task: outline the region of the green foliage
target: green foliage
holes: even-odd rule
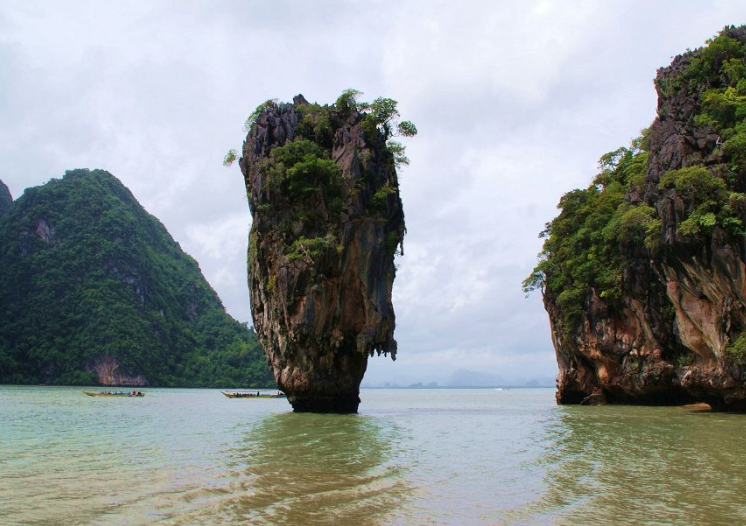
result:
[[[334,272],[334,264],[345,248],[340,242],[340,220],[358,221],[362,216],[372,217],[379,224],[385,224],[384,232],[394,229],[395,220],[400,220],[400,208],[390,197],[397,194],[396,168],[408,162],[403,144],[388,139],[395,135],[411,137],[417,133],[416,125],[408,121],[398,122],[397,102],[391,99],[379,98],[369,104],[359,100],[361,92],[349,88],[339,96],[334,105],[302,104],[294,106],[299,122],[290,135],[293,140],[271,149],[268,155],[251,168],[260,171],[261,191],[251,195],[252,212],[261,219],[254,230],[276,229],[281,235],[286,260],[306,262],[310,259],[321,265],[329,265],[322,273]],[[341,133],[358,134],[357,125],[362,128],[364,141],[354,137],[357,159],[353,172],[345,177],[331,154]],[[257,254],[259,237],[250,241],[249,258]],[[397,232],[392,254],[400,241]]]
[[[709,234],[719,226],[732,236],[742,236],[745,230],[742,219],[746,216],[743,201],[736,195],[746,189],[746,63],[746,43],[735,37],[734,27],[726,27],[704,47],[691,53],[688,65],[677,81],[681,89],[687,89],[701,100],[700,111],[693,119],[695,126],[712,128],[719,136],[717,153],[721,153],[724,164],[715,167],[692,166],[666,173],[660,180],[660,188],[674,189],[686,204],[686,215],[678,226],[677,233],[693,238]]]
[[[655,208],[642,204],[634,205],[624,202],[619,205],[616,212],[604,229],[603,233],[608,241],[616,241],[622,244],[641,244],[650,250],[654,250],[659,247],[661,221],[657,217]]]
[[[730,36],[729,32],[732,28],[727,27],[712,39],[708,40],[707,45],[694,53],[682,75],[682,79],[691,88],[710,83],[715,79],[733,80],[737,81],[743,76],[738,76],[743,70],[732,61],[742,59],[746,56],[746,44]]]
[[[725,130],[733,127],[746,116],[746,96],[742,95],[734,87],[712,89],[705,92],[702,98],[702,106],[706,113],[698,115],[699,121],[694,120],[701,123],[704,118],[710,124],[717,129]]]
[[[311,139],[315,142],[327,149],[331,149],[334,137],[334,121],[333,108],[316,104],[305,104],[297,108],[302,117],[297,130],[299,136]]]
[[[640,148],[643,142],[642,137],[634,140],[631,148],[627,148],[623,147],[602,156],[599,160],[599,166],[603,171],[594,178],[593,184],[603,188],[615,184],[625,186],[641,187],[643,185],[645,172],[648,162],[649,154]]]
[[[13,201],[11,194],[6,185],[0,180],[0,216],[4,215],[8,210],[12,207]]]
[[[251,127],[256,121],[258,117],[268,109],[277,105],[278,99],[269,99],[257,106],[253,112],[249,115],[244,124],[243,130],[247,133],[250,131]]]
[[[402,240],[399,233],[396,231],[390,231],[386,236],[386,245],[388,249],[391,253],[397,253],[397,247],[401,244]]]
[[[706,168],[699,166],[692,166],[676,170],[668,171],[661,178],[659,184],[659,188],[674,188],[685,198],[693,202],[698,202],[711,199],[720,199],[726,190],[726,186],[723,180],[714,175]]]
[[[393,136],[412,137],[419,132],[412,121],[396,121],[400,115],[397,109],[397,100],[380,97],[369,103],[358,101],[363,92],[353,89],[346,89],[337,99],[333,106],[321,106],[317,104],[304,104],[296,108],[301,116],[296,132],[300,138],[327,150],[327,156],[315,154],[319,158],[330,157],[335,132],[339,125],[339,117],[349,114],[352,110],[360,112],[363,116],[361,125],[367,141],[374,144],[380,140],[386,145],[385,152],[389,156],[395,167],[410,164],[405,154],[405,148],[401,143],[389,140]],[[258,117],[268,109],[277,105],[277,99],[270,99],[259,105],[245,121],[244,131],[248,133]],[[230,149],[223,161],[223,166],[231,166],[237,158],[236,149]],[[285,161],[285,167],[292,166]]]
[[[741,364],[746,363],[746,332],[742,332],[723,350],[726,357],[735,362]]]
[[[370,111],[368,118],[374,122],[378,126],[390,126],[392,122],[395,118],[399,117],[399,113],[397,109],[397,101],[387,98],[379,97],[372,102],[369,107]]]
[[[237,157],[237,151],[234,149],[230,149],[225,156],[223,161],[223,165],[226,166],[230,166],[236,161]]]
[[[703,166],[693,166],[677,170],[666,172],[661,179],[658,186],[662,189],[669,188],[675,189],[687,205],[688,215],[678,226],[677,232],[683,235],[695,237],[712,233],[715,227],[719,225],[732,235],[740,235],[743,231],[743,224],[739,214],[740,204],[743,200],[738,192],[729,192],[725,181]]]
[[[701,104],[700,112],[694,117],[694,125],[701,127],[711,127],[720,137],[720,150],[729,171],[725,178],[730,188],[742,191],[746,188],[746,115],[746,43],[736,38],[733,27],[726,27],[704,47],[692,52],[688,65],[680,77],[671,82],[677,83],[680,89],[688,89],[700,98]]]
[[[0,383],[36,383],[93,384],[92,364],[106,355],[115,358],[120,365],[118,372],[133,376],[143,374],[154,386],[242,386],[274,384],[253,332],[226,314],[216,294],[204,279],[195,260],[183,252],[157,219],[145,212],[129,191],[115,178],[105,171],[73,170],[41,187],[27,189],[0,222],[0,362]]]
[[[397,126],[398,134],[405,137],[411,137],[417,135],[418,131],[415,125],[410,121],[401,121]]]
[[[389,196],[397,193],[396,189],[387,184],[378,189],[374,194],[371,199],[371,203],[374,207],[379,208],[385,208],[388,200]]]
[[[680,75],[666,77],[659,80],[657,86],[659,94],[665,98],[670,97],[683,90],[701,92],[711,88],[722,88],[729,85],[735,86],[746,77],[746,70],[743,65],[746,57],[746,44],[733,36],[734,26],[728,26],[712,39],[708,40],[706,46],[691,52],[687,58],[688,63]]]
[[[704,92],[702,96],[702,110],[694,119],[695,125],[712,127],[720,136],[722,140],[721,151],[729,169],[729,185],[744,189],[744,168],[746,164],[746,78],[743,78],[743,67],[742,59],[730,59],[723,62],[723,76],[729,84],[722,87],[715,87]]]
[[[287,167],[291,167],[295,164],[301,162],[310,156],[313,158],[328,158],[328,152],[318,144],[306,139],[296,139],[296,140],[285,144],[272,150],[271,154],[271,158],[274,163],[281,164]]]
[[[325,189],[327,194],[337,194],[341,171],[334,161],[329,158],[330,153],[322,147],[314,142],[307,139],[297,139],[280,147],[273,149],[265,169],[268,179],[268,183],[277,189],[282,189],[290,197],[309,192],[314,192]]]
[[[276,276],[272,274],[267,281],[266,290],[269,293],[273,292],[276,286]]]
[[[287,255],[288,260],[293,261],[301,258],[307,256],[312,258],[319,255],[324,250],[337,247],[337,240],[333,233],[329,233],[324,236],[312,238],[301,237],[295,240],[291,246]]]
[[[684,367],[688,367],[694,364],[695,360],[694,354],[690,352],[686,353],[683,353],[676,356],[674,360],[674,365],[678,368]]]
[[[297,192],[312,191],[316,190],[316,185],[325,185],[337,183],[340,175],[339,167],[330,159],[325,159],[309,155],[286,170],[286,177],[288,181],[288,186],[291,192]]]
[[[243,128],[244,132],[248,133],[258,117],[268,109],[277,105],[277,99],[269,99],[256,107],[254,111],[248,116],[244,123]],[[223,166],[228,167],[232,166],[237,158],[237,153],[236,149],[230,149],[225,156],[223,162]]]
[[[405,121],[399,122],[396,120],[400,115],[397,108],[397,101],[389,98],[383,98],[379,97],[369,104],[364,106],[368,111],[363,122],[363,129],[370,141],[375,138],[377,132],[379,131],[385,141],[394,136],[399,135],[407,137],[415,136],[417,133],[417,127],[410,121]]]
[[[390,140],[386,143],[389,152],[392,154],[395,166],[408,165],[410,161],[405,154],[405,147],[400,143],[396,141]]]
[[[562,197],[558,206],[560,213],[539,236],[545,238],[544,246],[537,265],[522,284],[525,294],[537,289],[550,291],[562,315],[558,323],[565,336],[572,334],[584,309],[584,303],[593,288],[601,298],[613,303],[622,296],[622,246],[643,243],[656,238],[660,225],[653,208],[642,205],[635,206],[625,201],[625,195],[631,184],[643,175],[649,154],[638,147],[645,142],[637,139],[630,148],[620,148],[601,157],[599,164],[602,170],[586,190],[573,190]]]
[[[337,99],[335,103],[337,110],[343,113],[348,113],[352,109],[359,109],[358,105],[357,100],[363,93],[355,89],[350,88],[343,91],[341,95]]]

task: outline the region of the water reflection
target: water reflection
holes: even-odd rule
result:
[[[397,440],[395,427],[385,428],[372,419],[355,415],[321,415],[286,413],[267,416],[252,428],[241,445],[232,452],[231,469],[241,476],[241,488],[233,491],[221,514],[228,520],[253,524],[318,524],[373,525],[385,523],[387,514],[401,505],[409,492],[392,446]]]
[[[746,429],[746,417],[698,411],[685,408],[613,407],[590,408],[560,407],[557,424],[546,427],[547,452],[538,463],[546,469],[544,480],[545,488],[540,498],[513,516],[514,523],[571,525],[678,524],[726,525],[746,523],[746,505],[741,497],[746,478],[746,460],[741,453]]]

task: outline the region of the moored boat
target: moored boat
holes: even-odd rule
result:
[[[259,392],[255,393],[241,392],[236,392],[232,393],[224,391],[221,391],[222,394],[229,398],[251,398],[255,399],[259,398],[263,399],[282,398],[286,398],[286,394],[279,392],[276,394],[262,394]]]
[[[89,391],[84,391],[82,392],[88,396],[95,397],[144,397],[145,393],[140,391],[126,392],[118,392],[102,391],[97,393]]]

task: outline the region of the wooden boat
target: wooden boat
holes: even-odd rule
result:
[[[284,393],[270,394],[261,394],[257,393],[239,392],[231,393],[224,391],[220,392],[229,398],[251,398],[255,399],[259,398],[263,399],[286,398],[286,396]]]
[[[82,392],[88,396],[95,397],[144,397],[145,393],[137,391],[137,393],[133,394],[130,392],[119,392],[113,393],[101,392],[97,392],[84,391]]]

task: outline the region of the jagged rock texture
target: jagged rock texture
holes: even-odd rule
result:
[[[404,219],[395,166],[382,134],[364,130],[364,115],[356,109],[311,105],[299,94],[292,104],[273,104],[258,116],[246,139],[240,163],[245,179],[252,216],[248,265],[253,322],[279,387],[286,393],[295,411],[356,413],[359,403],[359,386],[366,369],[368,356],[375,352],[396,355],[396,343],[393,337],[395,321],[391,295],[395,272],[394,253],[404,236]],[[302,140],[309,140],[321,145],[340,171],[340,179],[298,193],[285,184],[272,184],[269,163],[274,149]],[[312,125],[329,122],[327,129]],[[313,239],[322,247],[311,248]]]
[[[697,50],[675,58],[670,66],[658,71],[656,81],[659,96],[657,114],[648,134],[649,163],[646,170],[643,191],[632,191],[626,196],[629,203],[641,202],[654,207],[661,222],[662,248],[649,255],[647,262],[627,262],[623,269],[623,297],[619,305],[606,302],[593,291],[585,299],[580,324],[569,339],[558,325],[562,314],[552,290],[545,291],[544,301],[552,324],[552,335],[559,366],[557,401],[561,403],[601,403],[606,402],[660,404],[707,402],[715,409],[746,410],[746,378],[743,364],[730,358],[724,350],[746,327],[746,247],[743,236],[730,236],[718,226],[710,234],[693,239],[676,231],[691,208],[675,189],[661,189],[658,184],[666,172],[692,166],[704,166],[727,181],[720,136],[709,125],[696,125],[694,117],[703,109],[702,93],[708,89],[721,87],[719,77],[674,91],[669,88],[701,51]],[[746,28],[726,28],[724,34],[742,43],[746,39]],[[690,364],[675,358],[690,355]],[[743,192],[743,183],[736,183],[736,190]]]

